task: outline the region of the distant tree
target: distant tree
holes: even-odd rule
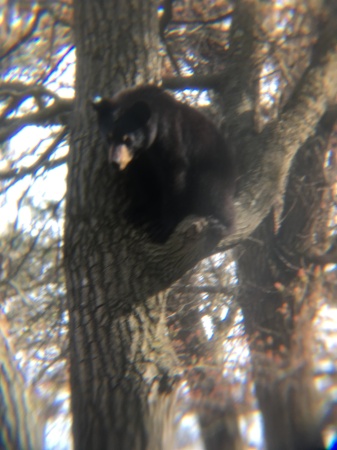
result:
[[[41,413],[42,409],[38,399],[25,383],[24,378],[13,358],[13,353],[4,330],[4,323],[0,323],[0,346],[1,366],[0,389],[0,408],[1,412],[0,427],[0,448],[8,450],[15,450],[19,449],[36,450],[42,449],[43,445],[43,429],[44,421]]]

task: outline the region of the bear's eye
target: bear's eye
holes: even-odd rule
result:
[[[122,141],[126,146],[127,144],[127,146],[131,144],[132,140],[131,142],[131,139],[129,135],[124,135],[122,139]]]

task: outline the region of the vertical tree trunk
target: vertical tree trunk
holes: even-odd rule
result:
[[[241,281],[239,299],[243,310],[245,327],[249,337],[257,397],[264,421],[265,438],[268,450],[323,450],[317,396],[313,382],[312,354],[313,350],[312,322],[320,295],[320,280],[315,274],[313,266],[305,263],[305,256],[312,245],[311,238],[320,213],[325,183],[323,169],[327,142],[332,126],[322,121],[315,136],[306,143],[299,152],[294,162],[289,181],[278,236],[274,235],[276,226],[273,213],[268,216],[249,240],[241,246],[238,262],[239,277]]]
[[[281,293],[276,288],[278,278],[273,271],[279,261],[276,255],[266,254],[264,249],[269,246],[265,235],[273,233],[273,221],[270,216],[253,236],[254,242],[245,245],[244,260],[239,264],[241,277],[245,276],[239,299],[243,310],[245,327],[249,338],[256,394],[264,423],[264,434],[267,450],[324,450],[324,445],[320,434],[317,395],[313,382],[312,357],[313,342],[311,332],[313,315],[315,308],[314,281],[311,286],[309,280],[305,283],[293,274],[294,279],[286,284],[282,283]],[[254,264],[257,270],[251,270]]]
[[[165,309],[165,296],[159,295],[146,299],[146,280],[137,255],[137,241],[118,211],[124,200],[112,178],[107,162],[107,154],[97,132],[96,120],[88,102],[96,95],[110,96],[121,88],[158,79],[159,70],[157,1],[127,0],[122,2],[75,0],[75,43],[77,51],[76,94],[70,149],[67,200],[67,217],[65,237],[65,259],[70,319],[70,347],[73,424],[75,449],[94,449],[139,450],[147,448],[160,449],[174,401],[174,387],[163,380],[175,365],[176,359],[168,341],[163,313]],[[158,407],[163,411],[160,415],[156,413]],[[151,434],[153,442],[148,440]]]

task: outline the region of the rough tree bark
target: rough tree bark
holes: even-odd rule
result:
[[[265,437],[268,450],[324,450],[321,436],[319,403],[313,383],[313,355],[312,322],[320,296],[320,280],[313,264],[305,258],[313,244],[312,239],[314,228],[320,216],[320,210],[326,187],[323,167],[328,142],[333,122],[323,121],[317,128],[316,135],[307,141],[297,154],[291,171],[285,198],[284,210],[279,224],[275,224],[274,215],[272,211],[250,238],[237,248],[238,276],[241,281],[238,299],[243,311],[245,327],[249,339],[252,358],[256,392],[265,425]]]
[[[69,294],[71,377],[75,449],[142,449],[149,445],[154,449],[162,446],[155,441],[167,433],[163,428],[166,420],[153,424],[150,419],[165,415],[153,413],[156,393],[171,391],[163,380],[155,381],[160,372],[166,374],[176,360],[167,340],[164,318],[165,296],[158,294],[145,301],[151,279],[147,279],[139,247],[139,236],[133,235],[119,216],[118,211],[124,200],[113,185],[96,127],[94,113],[87,103],[97,94],[109,96],[123,87],[157,80],[159,71],[157,1],[144,2],[132,0],[122,2],[93,2],[75,1],[75,41],[77,53],[76,95],[69,164],[65,253]],[[154,398],[150,406],[147,401],[151,391]],[[170,413],[170,403],[163,409]],[[148,435],[154,442],[149,442]]]
[[[75,0],[75,43],[77,51],[76,96],[71,133],[67,198],[65,242],[65,259],[70,321],[70,345],[73,424],[75,449],[159,450],[172,448],[173,425],[172,420],[177,390],[175,381],[180,372],[178,361],[168,339],[165,318],[166,288],[203,258],[225,247],[231,246],[248,237],[265,217],[285,185],[291,163],[298,149],[314,131],[329,102],[337,93],[337,85],[332,82],[337,69],[337,58],[334,39],[329,36],[320,54],[306,73],[300,86],[277,121],[256,134],[253,124],[254,87],[252,78],[252,60],[244,53],[233,51],[233,63],[224,83],[218,84],[219,101],[227,115],[230,142],[239,155],[238,161],[239,179],[236,203],[237,227],[235,234],[222,241],[218,224],[201,218],[189,218],[183,221],[165,245],[154,245],[141,230],[132,229],[119,213],[125,202],[123,187],[112,182],[93,113],[87,101],[96,95],[109,96],[121,88],[141,83],[159,81],[160,62],[159,58],[157,1],[127,0],[122,2]],[[242,33],[242,29],[258,20],[254,1],[237,1],[233,17],[232,48],[236,46],[238,37],[243,41],[241,47],[251,55],[244,38],[254,42],[251,35]]]
[[[269,197],[273,195],[272,184],[276,185],[280,196],[286,189],[283,214],[278,223],[274,222],[274,212],[270,213],[252,235],[236,250],[240,291],[238,300],[243,310],[245,329],[249,338],[257,397],[264,421],[265,438],[267,450],[323,450],[324,446],[322,441],[317,397],[313,383],[312,350],[312,322],[319,298],[320,289],[314,266],[306,257],[312,244],[313,231],[318,219],[326,185],[323,172],[324,161],[329,137],[337,114],[327,114],[318,125],[317,121],[328,107],[329,99],[334,101],[336,96],[331,69],[336,63],[336,33],[328,25],[313,50],[312,62],[278,119],[257,135],[254,128],[254,107],[255,103],[254,74],[254,26],[258,10],[251,7],[247,12],[251,17],[248,22],[243,14],[238,17],[238,27],[242,26],[246,32],[237,34],[234,25],[233,35],[245,36],[247,54],[241,54],[247,61],[238,60],[246,68],[236,80],[237,86],[224,96],[227,105],[229,134],[239,156],[237,161],[241,168],[249,171],[241,178],[239,191],[251,198],[252,208],[247,209],[247,214],[251,214],[256,206],[264,217]],[[261,176],[265,181],[264,188],[253,182],[248,190],[248,183]],[[254,155],[259,166],[248,160]],[[269,177],[262,174],[264,169],[269,170]],[[287,186],[287,175],[292,164],[292,168]],[[275,154],[271,145],[279,147]],[[236,110],[244,111],[239,116],[235,114]],[[262,165],[259,154],[264,153]],[[254,145],[254,153],[247,149]],[[254,142],[261,143],[255,147]]]

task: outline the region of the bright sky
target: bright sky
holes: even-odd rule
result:
[[[28,166],[34,162],[41,152],[45,150],[52,141],[48,138],[53,130],[35,126],[27,126],[10,140],[10,154],[12,158],[17,158],[26,153],[28,156],[23,159],[21,163],[22,166]],[[66,165],[63,165],[47,172],[47,174],[41,174],[39,178],[35,180],[30,190],[30,196],[33,196],[35,204],[40,204],[45,201],[58,201],[63,197],[66,189]],[[75,53],[73,49],[64,59],[60,65],[53,79],[46,87],[55,92],[61,97],[66,98],[71,98],[75,95],[73,88],[67,86],[73,86],[74,82],[74,71],[75,67],[74,63]],[[18,211],[17,206],[22,193],[28,188],[31,183],[30,177],[26,177],[9,189],[4,199],[1,200],[0,207],[0,234],[6,229],[7,223],[15,220]],[[31,217],[30,216],[29,208],[21,208],[19,215],[19,222],[24,226],[29,227]],[[67,153],[68,148],[64,146],[56,152],[55,157],[60,157]],[[39,144],[42,139],[42,142],[39,148],[39,153],[33,156],[29,155],[29,151]],[[32,106],[32,101],[27,100],[22,106],[22,110],[26,109],[31,110]],[[3,160],[2,165],[0,161],[0,169],[7,164]],[[8,73],[8,78],[12,77],[12,73]],[[54,127],[55,132],[58,127]]]

